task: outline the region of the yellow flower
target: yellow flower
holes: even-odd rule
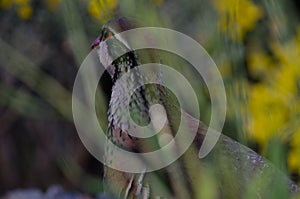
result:
[[[0,0],[0,7],[6,9],[10,9],[12,7],[13,3],[11,0]]]
[[[13,0],[15,4],[20,5],[28,5],[29,4],[31,0]]]
[[[300,173],[300,159],[299,157],[300,153],[300,149],[296,149],[298,150],[291,150],[288,155],[288,164],[291,171],[294,172]]]
[[[7,9],[16,8],[17,13],[20,18],[24,20],[25,20],[29,19],[32,15],[33,14],[33,10],[30,4],[31,4],[31,0],[10,0],[12,1],[6,0],[0,0],[0,7]]]
[[[223,78],[226,77],[230,77],[232,74],[232,67],[231,67],[229,62],[228,60],[224,60],[223,63],[218,64],[217,62],[217,65],[219,70]]]
[[[97,1],[93,0],[92,2],[91,0],[88,8],[88,12],[89,10],[90,15],[96,18],[100,16],[101,13],[100,8],[100,3]]]
[[[274,69],[274,65],[270,56],[269,56],[261,50],[255,51],[250,53],[247,58],[247,62],[249,67],[249,73],[255,77],[268,77],[268,76]]]
[[[277,78],[275,79],[278,80],[274,82],[276,89],[277,87],[280,91],[287,99],[288,100],[292,98],[296,95],[298,91],[297,84],[297,77],[295,73],[295,71],[292,66],[288,65],[286,65],[282,67],[277,74]]]
[[[30,18],[32,16],[33,12],[32,8],[31,6],[26,4],[27,5],[23,5],[18,8],[18,12],[17,12],[19,17],[22,19],[26,20]]]
[[[117,0],[91,0],[88,6],[88,11],[92,17],[93,17],[100,20],[102,22],[108,21],[106,20],[111,17],[112,14],[116,8],[118,4]]]
[[[163,4],[164,0],[150,0],[150,2],[156,6],[161,6]]]
[[[274,86],[280,90],[286,97],[292,97],[296,95],[299,91],[298,90],[298,86],[300,85],[297,85],[300,78],[300,44],[299,40],[297,43],[297,41],[300,36],[299,32],[295,39],[293,39],[287,43],[283,45],[282,45],[277,42],[273,42],[271,45],[272,50],[275,55],[275,56],[279,61],[279,69],[277,74],[276,75],[276,81],[274,81]]]
[[[291,144],[291,149],[288,155],[288,162],[290,170],[296,172],[300,173],[300,157],[299,159],[300,151],[300,129],[298,129],[298,130],[294,135],[292,140],[290,144]]]
[[[47,0],[46,3],[47,6],[49,10],[54,11],[57,7],[61,1],[62,0]]]
[[[251,138],[257,141],[260,145],[264,147],[272,136],[278,135],[278,134],[285,126],[289,118],[289,111],[284,100],[284,96],[283,96],[275,90],[273,90],[270,86],[263,84],[258,84],[251,87],[249,93],[249,106],[251,113],[251,121],[248,125],[248,130]]]
[[[263,15],[262,9],[249,0],[214,0],[213,5],[219,15],[219,19],[220,27],[221,31],[229,33],[230,37],[234,40],[241,41],[244,37],[245,33],[253,29],[258,21]]]
[[[293,138],[290,144],[292,148],[298,148],[300,151],[300,126],[298,130],[294,135]],[[300,157],[299,160],[300,162]]]
[[[300,28],[299,26],[297,34],[294,38],[283,44],[277,41],[272,41],[270,44],[271,53],[274,55],[272,59],[263,52],[259,51],[252,52],[247,59],[251,75],[263,75],[263,81],[259,84],[252,86],[249,92],[249,104],[248,106],[251,113],[250,121],[247,125],[249,135],[261,145],[264,148],[271,137],[275,135],[279,136],[285,141],[291,139],[290,143],[291,149],[288,154],[288,164],[291,171],[296,172],[300,174],[300,125],[299,123],[300,103]]]

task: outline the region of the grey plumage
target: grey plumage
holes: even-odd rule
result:
[[[160,193],[160,184],[151,177],[147,181],[147,176],[155,175],[157,174],[146,174],[146,181],[150,186],[152,196],[161,195],[165,194],[170,197],[174,197],[178,191],[176,186],[178,185],[189,192],[196,191],[191,188],[191,183],[196,182],[192,178],[202,174],[197,172],[197,167],[199,164],[204,167],[214,167],[219,181],[220,198],[242,198],[243,194],[248,191],[250,184],[252,193],[257,198],[270,198],[281,191],[293,194],[299,191],[298,186],[286,177],[286,176],[267,160],[250,149],[226,136],[221,134],[220,139],[212,152],[205,158],[200,160],[191,149],[190,151],[191,157],[190,162],[197,161],[195,168],[191,168],[193,171],[192,177],[185,169],[189,169],[185,164],[184,156],[173,166],[163,169],[166,171],[160,171],[160,175],[166,176],[170,180],[175,179],[181,181],[180,183],[171,182],[166,193]],[[167,111],[170,127],[172,130],[176,129],[176,122],[178,113],[184,114],[187,121],[190,127],[195,126],[199,121],[181,110],[171,98],[163,87],[152,85],[145,87],[140,87],[128,99],[128,91],[137,84],[143,84],[143,77],[139,74],[139,70],[135,68],[139,63],[135,52],[132,51],[112,62],[108,67],[114,83],[109,104],[108,118],[110,125],[110,129],[108,138],[113,140],[113,142],[129,151],[142,152],[149,150],[140,139],[135,138],[129,135],[125,130],[130,128],[128,127],[127,118],[122,118],[124,115],[123,111],[132,110],[137,119],[141,122],[149,121],[149,108],[152,104],[159,103],[163,105]],[[119,189],[117,192],[124,194],[124,190],[128,187],[128,183],[132,183],[132,178],[133,174],[126,173],[107,168],[106,171],[106,182],[111,187]],[[131,24],[124,18],[120,18],[112,21],[104,26],[105,29],[114,30],[113,33],[120,31],[126,30],[125,24]],[[205,124],[200,123],[194,142],[195,147],[198,151],[202,143],[206,130]],[[120,43],[108,47],[110,52],[127,47]],[[113,160],[113,147],[107,151],[108,160]],[[133,71],[129,76],[121,80],[119,79],[122,75],[127,73],[131,68]],[[100,57],[104,55],[108,56],[110,54],[102,51],[103,49],[99,48],[98,53]],[[175,174],[171,167],[183,169]],[[187,193],[190,198],[196,197],[194,193]],[[172,175],[177,176],[174,179]],[[137,188],[133,186],[132,189]]]

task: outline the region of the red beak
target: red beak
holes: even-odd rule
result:
[[[101,41],[101,36],[99,36],[91,45],[91,49],[93,49],[98,46]]]

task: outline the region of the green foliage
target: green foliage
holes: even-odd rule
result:
[[[0,36],[0,122],[3,127],[0,131],[0,162],[2,172],[0,182],[0,186],[6,190],[13,187],[24,185],[43,186],[58,182],[75,189],[91,192],[99,192],[94,183],[97,169],[91,168],[90,164],[96,164],[81,145],[74,129],[71,108],[71,95],[74,78],[78,68],[89,51],[89,45],[98,35],[101,27],[107,20],[115,16],[123,15],[137,18],[149,26],[161,26],[173,28],[193,37],[206,48],[215,61],[223,77],[227,92],[228,110],[224,132],[246,144],[254,143],[260,153],[265,154],[278,168],[287,173],[300,175],[300,85],[300,28],[297,15],[300,11],[291,4],[284,1],[263,1],[239,0],[185,1],[143,0],[139,1],[127,0],[48,0],[44,1],[30,0],[0,0],[0,21],[1,25]],[[23,158],[15,158],[14,153],[21,152],[16,145],[18,138],[25,139],[17,134],[31,135],[37,144],[32,154],[27,161],[33,164],[26,170],[33,173],[38,166],[40,173],[46,174],[34,183],[30,174],[26,175],[11,165],[24,165]],[[200,102],[201,115],[207,123],[210,117],[210,103],[205,86],[190,70],[184,70],[185,75],[190,78],[192,86],[202,88],[196,91]],[[216,198],[214,190],[219,179],[215,176],[213,168],[203,168],[204,174],[198,182],[207,191],[195,194],[202,198]],[[100,90],[96,97],[98,103],[96,107],[100,110],[99,117],[105,117],[107,101]],[[242,198],[255,198],[250,187],[259,184],[263,187],[264,183],[260,177],[255,176],[249,182],[249,189]],[[274,185],[279,193],[269,198],[286,198],[287,194],[278,185]],[[40,167],[34,163],[46,160],[40,157],[49,155],[49,160]],[[50,133],[55,141],[47,142]],[[13,126],[23,126],[24,122],[28,126],[20,129]],[[187,64],[182,60],[173,63]],[[7,117],[6,112],[11,112],[13,116]],[[65,145],[53,149],[53,145]],[[12,144],[3,144],[5,140]],[[86,183],[92,186],[81,186]],[[15,168],[16,172],[8,168]]]

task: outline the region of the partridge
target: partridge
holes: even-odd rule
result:
[[[128,100],[127,90],[137,82],[142,81],[141,75],[137,67],[142,61],[138,53],[128,45],[125,38],[115,37],[118,33],[138,27],[138,23],[130,19],[123,17],[119,17],[108,22],[103,26],[99,37],[93,42],[92,46],[97,52],[101,65],[105,67],[111,78],[113,83],[110,96],[108,115],[109,127],[107,137],[116,145],[107,147],[106,156],[106,160],[109,166],[109,161],[113,160],[115,147],[120,147],[125,150],[137,153],[142,153],[157,149],[161,146],[160,137],[154,136],[153,140],[138,138],[134,137],[132,133],[128,132],[129,128],[126,122],[126,118],[122,118],[122,110],[129,109],[133,111],[133,116],[138,124],[145,125],[155,119],[151,112],[150,107],[156,104],[160,104],[165,110],[165,114],[167,118],[167,124],[164,128],[166,134],[172,138],[177,127],[176,122],[182,113],[190,129],[194,129],[195,137],[192,147],[178,160],[170,166],[154,172],[136,174],[115,170],[105,165],[104,180],[105,188],[107,192],[121,198],[198,198],[196,192],[202,189],[197,183],[201,175],[202,168],[215,166],[214,170],[218,180],[218,198],[241,198],[255,175],[264,182],[264,187],[258,184],[253,184],[253,194],[259,198],[271,197],[277,191],[273,189],[273,185],[280,183],[281,189],[291,193],[295,193],[299,191],[298,186],[290,180],[280,171],[267,160],[250,149],[243,145],[222,134],[212,152],[205,159],[198,159],[197,152],[201,146],[206,133],[206,126],[200,121],[179,108],[176,102],[164,87],[156,84],[139,87]],[[114,60],[112,55],[123,49],[128,52]],[[150,50],[150,57],[159,62],[158,54]],[[111,45],[106,44],[110,38],[114,38],[116,42]],[[130,72],[131,71],[129,75],[124,79],[117,81],[123,75]],[[153,73],[158,75],[159,81],[163,82],[163,78],[157,73]],[[129,105],[125,102],[129,100]],[[187,136],[191,132],[186,132]]]

